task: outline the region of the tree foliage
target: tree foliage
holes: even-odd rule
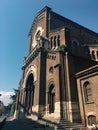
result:
[[[64,45],[62,45],[58,47],[58,51],[63,52],[67,51],[67,49],[66,45],[62,44]]]
[[[16,99],[18,90],[16,89],[14,89],[14,95],[11,95],[10,98],[12,101],[10,105],[11,105],[10,117],[11,115],[12,117],[15,111],[16,101]]]
[[[4,105],[2,101],[0,101],[0,115],[2,115],[5,111]]]
[[[10,95],[11,103],[8,104],[8,106],[6,106],[6,111],[8,111],[8,115],[11,116],[13,116],[14,112],[15,112],[16,100],[18,90],[16,89],[14,89],[14,94],[12,95]]]

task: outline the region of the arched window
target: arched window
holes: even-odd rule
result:
[[[75,41],[73,41],[72,46],[72,52],[75,54],[79,53],[78,52],[78,43]]]
[[[33,85],[34,79],[33,74],[30,74],[27,80],[26,84],[26,88],[25,92],[26,90],[25,101],[25,114],[31,114],[32,107],[34,104],[34,83]]]
[[[49,72],[52,73],[54,72],[54,69],[52,65],[49,69]]]
[[[49,113],[54,113],[55,105],[55,89],[53,84],[51,84],[49,88],[49,93],[48,97],[49,101],[48,99],[49,103]]]
[[[58,35],[57,39],[58,47],[60,46],[60,36]]]
[[[54,38],[54,48],[56,48],[56,35]]]
[[[92,54],[92,59],[95,60],[95,53],[93,49]]]
[[[84,83],[84,90],[85,102],[92,102],[93,101],[92,98],[92,92],[91,87],[89,82],[88,81]]]
[[[89,115],[88,118],[88,125],[91,125],[96,123],[96,116],[92,115]]]

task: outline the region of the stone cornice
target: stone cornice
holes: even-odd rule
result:
[[[75,74],[75,77],[78,78],[82,77],[86,75],[89,75],[93,73],[98,74],[98,65],[96,65],[94,66],[80,72]]]
[[[42,48],[38,45],[40,44],[37,44],[30,54],[25,58],[24,63],[22,69],[23,69],[30,64],[33,59],[37,56],[41,49]]]

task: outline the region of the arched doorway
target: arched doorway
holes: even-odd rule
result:
[[[49,88],[49,93],[48,97],[49,101],[49,113],[54,113],[55,107],[55,88],[53,84],[51,84]]]
[[[34,105],[34,79],[33,74],[30,74],[28,77],[26,84],[26,90],[25,103],[25,114],[29,115],[30,114],[31,114],[33,103]]]

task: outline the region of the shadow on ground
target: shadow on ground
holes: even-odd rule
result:
[[[14,120],[10,121],[6,121],[4,126],[3,126],[2,130],[54,130],[54,128],[52,127],[48,127],[50,126],[43,125],[35,121],[33,121],[30,119],[25,118],[25,119]]]

